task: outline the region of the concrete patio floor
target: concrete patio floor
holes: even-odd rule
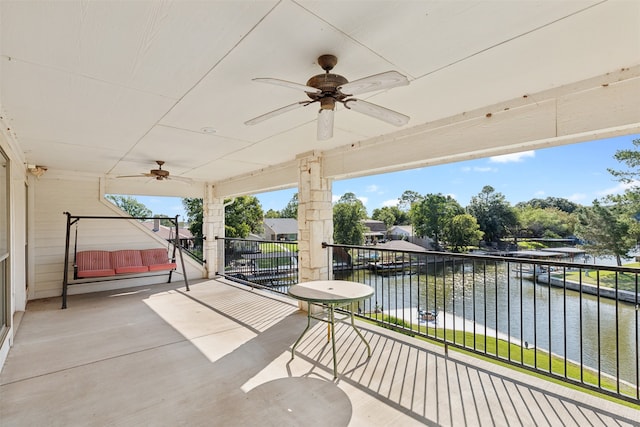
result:
[[[337,328],[338,379],[333,381],[331,350],[325,325],[318,321],[298,346],[293,361],[289,350],[306,325],[306,315],[298,309],[297,302],[282,296],[249,289],[219,279],[193,283],[189,293],[177,283],[71,296],[68,310],[60,310],[60,298],[31,301],[22,318],[12,350],[0,376],[0,426],[315,426],[409,426],[413,425],[476,426],[617,426],[640,425],[640,411],[453,351],[446,357],[442,348],[365,323],[359,324],[372,349],[372,357],[367,361],[366,348],[349,326],[341,323]]]

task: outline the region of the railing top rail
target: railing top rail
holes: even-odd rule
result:
[[[590,264],[553,259],[549,258],[545,259],[514,256],[510,256],[507,254],[498,254],[456,253],[430,250],[422,251],[405,250],[379,247],[376,245],[355,245],[333,244],[323,242],[321,247],[326,248],[331,247],[372,251],[372,250],[389,253],[404,253],[419,256],[434,256],[444,258],[470,259],[480,261],[495,261],[522,264],[529,264],[579,269],[593,269],[613,271],[624,273],[640,274],[640,268],[597,264]]]
[[[244,242],[267,243],[278,244],[297,244],[299,241],[279,240],[269,240],[251,239],[231,237],[225,237],[215,236],[215,240],[233,241]]]

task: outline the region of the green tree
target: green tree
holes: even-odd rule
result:
[[[451,221],[445,232],[446,236],[446,239],[451,246],[454,252],[466,251],[468,246],[475,245],[483,238],[484,233],[480,229],[478,224],[476,218],[469,214],[463,213],[454,216]]]
[[[367,219],[367,214],[366,209],[362,202],[356,198],[355,194],[351,193],[346,193],[333,205],[334,238],[334,242],[339,244],[356,245],[361,245],[364,241],[364,226],[360,220]]]
[[[387,229],[396,224],[396,216],[392,208],[384,206],[385,207],[374,209],[372,213],[372,219],[384,222]]]
[[[272,210],[274,209],[269,209],[264,215],[265,218],[281,218],[281,214],[280,211]]]
[[[203,237],[203,200],[200,198],[183,198],[182,203],[186,213],[187,218],[186,218],[189,225],[189,230],[194,238],[199,238]]]
[[[615,206],[604,206],[594,199],[593,206],[581,208],[578,213],[578,222],[576,228],[576,235],[584,241],[583,247],[586,251],[594,256],[611,255],[616,257],[617,265],[622,266],[622,257],[627,257],[630,250],[635,246],[636,242],[635,238],[630,234],[631,224],[629,218],[616,212]]]
[[[541,208],[537,208],[530,205],[520,205],[520,207],[516,207],[515,210],[518,220],[519,229],[520,231],[518,237],[551,238],[564,238],[573,235],[576,221],[575,215],[566,212],[554,207]]]
[[[548,197],[544,199],[540,199],[536,198],[532,199],[527,202],[521,202],[515,205],[516,208],[521,208],[528,207],[544,209],[551,208],[555,208],[559,210],[570,214],[576,211],[580,207],[581,206],[564,198]]]
[[[507,236],[511,230],[515,229],[517,225],[517,218],[514,210],[505,199],[504,195],[495,191],[493,187],[487,185],[483,187],[482,191],[477,195],[473,196],[466,210],[477,219],[481,231],[485,233],[485,240],[489,242],[497,242],[502,238]]]
[[[605,197],[605,202],[615,205],[618,212],[627,218],[629,225],[629,234],[636,240],[640,239],[640,187],[637,182],[640,178],[640,139],[632,140],[633,149],[618,150],[614,156],[614,158],[625,165],[627,169],[623,170],[618,170],[608,169],[609,172],[621,182],[626,184],[630,184],[626,189],[623,194],[612,195]]]
[[[414,191],[410,190],[405,190],[399,198],[398,206],[400,210],[406,212],[410,211],[412,204],[422,199],[422,195]]]
[[[608,171],[621,182],[626,183],[632,183],[638,181],[640,178],[640,139],[636,139],[632,141],[634,149],[617,150],[614,156],[616,160],[626,165],[627,169],[621,170],[617,170],[609,168]]]
[[[262,233],[263,211],[259,201],[255,196],[241,196],[236,198],[226,207],[225,214],[225,233],[227,237],[232,237],[245,238],[251,233]],[[232,200],[225,200],[225,204],[230,201]]]
[[[146,207],[143,203],[139,202],[136,198],[130,196],[112,195],[110,194],[105,197],[117,206],[123,211],[133,217],[151,217],[152,211]]]
[[[413,203],[411,207],[410,214],[415,235],[423,237],[426,236],[432,237],[436,243],[437,248],[441,239],[442,240],[445,229],[449,226],[453,217],[460,214],[464,213],[464,210],[455,199],[448,195],[446,196],[439,193],[437,194],[428,194]]]
[[[285,208],[280,211],[280,217],[285,218],[292,218],[297,219],[298,213],[298,203],[299,205],[298,197],[298,193],[294,193],[291,199],[288,203]]]

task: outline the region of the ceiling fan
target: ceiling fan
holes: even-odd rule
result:
[[[147,173],[143,173],[135,175],[131,175],[119,176],[116,178],[142,178],[140,177],[154,178],[159,181],[166,180],[173,180],[185,182],[191,182],[191,179],[182,177],[172,176],[170,178],[170,172],[161,168],[166,163],[160,160],[156,160],[157,166],[158,164],[158,169],[152,169]]]
[[[317,136],[319,140],[325,140],[333,137],[333,119],[336,103],[341,103],[347,108],[381,120],[396,126],[403,126],[408,122],[409,117],[398,112],[352,97],[358,94],[401,86],[409,84],[408,78],[395,70],[373,75],[349,82],[345,77],[330,72],[337,63],[337,56],[327,54],[318,57],[318,63],[325,73],[316,75],[310,78],[305,85],[273,78],[254,78],[253,81],[282,86],[304,91],[310,99],[294,103],[259,116],[245,122],[246,125],[254,125],[263,121],[300,107],[304,107],[317,102],[320,104],[318,119]]]

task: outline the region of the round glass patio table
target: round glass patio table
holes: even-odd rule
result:
[[[337,367],[335,337],[335,308],[349,306],[350,324],[367,347],[368,357],[372,356],[369,344],[355,325],[354,320],[353,307],[354,303],[363,300],[372,296],[374,292],[370,286],[356,282],[336,280],[320,280],[300,283],[290,287],[288,291],[289,295],[301,301],[307,302],[307,326],[294,344],[291,351],[293,360],[295,353],[295,349],[310,327],[312,318],[318,320],[328,323],[332,346],[334,379],[337,379]],[[326,307],[328,311],[328,318],[313,316],[311,308],[311,304],[322,305]]]

